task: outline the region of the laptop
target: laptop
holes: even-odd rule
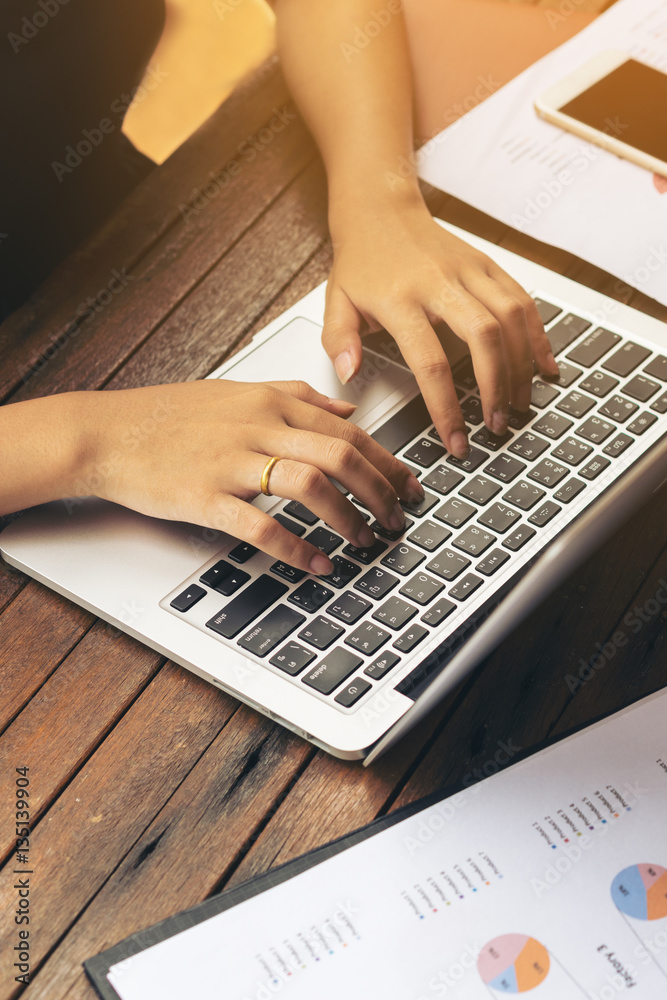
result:
[[[446,344],[462,409],[470,432],[471,455],[461,462],[444,450],[411,374],[387,334],[369,339],[361,374],[342,388],[319,342],[324,310],[324,284],[311,291],[208,377],[250,381],[302,378],[327,395],[346,398],[358,405],[353,419],[414,469],[426,491],[423,503],[406,507],[406,529],[398,535],[373,522],[377,542],[370,550],[352,547],[302,504],[260,495],[254,503],[303,537],[310,536],[332,559],[335,573],[325,578],[310,577],[219,531],[153,519],[95,498],[78,498],[33,508],[0,534],[0,549],[6,561],[320,747],[341,758],[372,762],[451,690],[581,562],[667,479],[667,325],[450,225],[445,227],[491,256],[535,296],[562,373],[557,381],[535,378],[530,412],[512,414],[507,436],[496,439],[484,426],[474,373],[464,344],[454,338]]]

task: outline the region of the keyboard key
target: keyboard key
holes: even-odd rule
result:
[[[605,454],[615,457],[619,456],[626,450],[628,446],[632,444],[634,439],[625,434],[619,434],[616,438],[607,445],[603,450]]]
[[[451,498],[441,505],[435,513],[435,517],[439,520],[444,522],[454,528],[459,527],[476,514],[477,509],[470,504],[458,498]]]
[[[604,363],[602,367],[622,377],[627,376],[647,358],[651,355],[651,351],[632,342],[626,342]]]
[[[597,397],[602,398],[619,385],[619,380],[603,372],[597,370],[592,372],[583,380],[579,383],[579,387]]]
[[[228,563],[221,561],[200,577],[200,581],[216,590],[219,593],[225,596],[230,596],[242,587],[250,578],[250,574],[243,571],[235,569]],[[220,569],[219,574],[215,574],[219,567],[225,567]]]
[[[344,630],[340,625],[320,615],[315,618],[303,629],[298,634],[298,638],[302,639],[318,649],[325,649],[343,634]]]
[[[330,694],[342,683],[346,680],[364,663],[360,658],[344,648],[338,647],[331,651],[302,679],[303,683],[326,695]]]
[[[537,422],[532,426],[534,430],[552,439],[556,439],[560,437],[574,426],[573,421],[553,411],[549,411],[543,414]]]
[[[434,551],[451,536],[452,532],[431,520],[427,520],[418,525],[413,532],[408,536],[408,540],[428,551]]]
[[[425,493],[424,499],[417,503],[412,503],[402,502],[401,505],[405,512],[415,517],[421,517],[429,511],[439,502],[438,498],[432,494]]]
[[[514,441],[513,441],[508,450],[528,460],[533,460],[539,457],[549,446],[549,442],[545,440],[537,435],[530,432],[525,432]]]
[[[528,473],[529,478],[533,479],[543,485],[550,487],[557,485],[563,478],[569,474],[569,469],[549,459],[544,459]]]
[[[440,624],[449,614],[456,609],[457,605],[445,598],[441,598],[430,608],[422,615],[420,620],[434,627]]]
[[[354,584],[355,588],[362,592],[376,599],[380,599],[386,595],[395,585],[399,583],[399,579],[388,572],[378,567],[373,567],[362,577]]]
[[[534,300],[543,323],[546,325],[562,312],[561,308],[550,303],[540,298],[536,297]]]
[[[425,557],[423,553],[403,543],[396,546],[385,555],[381,561],[384,566],[404,576],[411,572]]]
[[[366,621],[357,626],[353,632],[345,638],[345,643],[365,655],[372,655],[391,638],[390,633],[368,621]]]
[[[504,434],[500,436],[493,434],[485,425],[472,436],[471,440],[492,452],[496,452],[512,437],[512,433],[508,431]]]
[[[390,529],[386,527],[378,521],[374,521],[371,525],[372,530],[377,534],[390,541],[396,541],[404,535],[407,530],[415,524],[411,519],[406,517],[403,528],[396,530]]]
[[[323,526],[319,526],[312,531],[306,536],[305,541],[309,542],[316,547],[328,555],[336,549],[343,542],[343,538]]]
[[[296,642],[289,642],[278,651],[268,662],[273,665],[284,671],[291,676],[296,676],[315,659],[316,654],[311,650],[307,649]]]
[[[352,707],[365,694],[372,689],[372,685],[360,677],[357,677],[345,687],[344,687],[340,693],[335,696],[334,701],[346,708]]]
[[[286,585],[266,575],[262,575],[255,580],[240,594],[231,601],[214,617],[206,623],[207,627],[228,639],[235,637],[241,630],[248,627],[252,621],[265,611],[286,593],[288,589]]]
[[[372,618],[383,623],[393,630],[397,630],[401,628],[417,614],[417,608],[405,601],[395,596],[390,598],[373,613]]]
[[[362,571],[357,564],[346,559],[339,555],[332,556],[333,572],[321,577],[322,581],[326,582],[338,589],[343,589],[356,576]]]
[[[579,392],[573,391],[561,399],[557,405],[558,409],[569,414],[575,418],[579,418],[585,415],[595,404],[595,400],[588,396]]]
[[[499,503],[495,503],[481,514],[479,518],[479,523],[489,528],[503,534],[512,527],[521,516],[516,510]]]
[[[561,360],[557,362],[560,374],[557,378],[551,378],[550,382],[562,388],[568,387],[583,373],[582,370]]]
[[[427,574],[423,573],[418,573],[408,581],[400,588],[399,593],[409,598],[418,604],[423,606],[429,603],[443,588],[443,584]]]
[[[524,411],[520,411],[510,407],[508,421],[508,426],[515,430],[522,430],[536,415],[536,411],[531,409]]]
[[[526,524],[522,524],[517,528],[508,536],[502,542],[503,546],[513,551],[517,551],[533,537],[536,533],[535,529]]]
[[[430,562],[425,567],[437,575],[448,581],[453,580],[470,565],[470,560],[451,550],[445,549]]]
[[[291,515],[309,526],[314,525],[319,519],[319,517],[298,501],[291,501],[284,508],[285,512]]]
[[[274,519],[282,526],[297,536],[304,536],[306,529],[303,525],[299,524],[291,519],[280,513],[274,514]]]
[[[369,548],[361,548],[348,544],[343,550],[343,554],[352,558],[366,565],[370,564],[383,552],[388,548],[387,544],[376,538],[374,545]]]
[[[396,654],[388,650],[384,652],[365,668],[364,673],[372,678],[376,680],[380,680],[395,666],[400,662],[400,657]]]
[[[463,551],[474,556],[480,555],[491,545],[497,540],[495,536],[472,524],[462,532],[457,538],[453,540],[452,544]]]
[[[641,375],[637,375],[622,387],[623,393],[644,403],[660,389],[660,384]]]
[[[255,555],[259,551],[256,547],[244,542],[241,542],[228,553],[228,558],[239,564],[243,564]]]
[[[604,416],[606,416],[617,422],[623,422],[635,413],[639,409],[638,405],[618,394],[612,396],[599,408],[598,412]]]
[[[496,483],[490,480],[480,476],[475,476],[464,485],[459,492],[460,495],[472,500],[479,505],[485,505],[500,491],[501,487]]]
[[[283,561],[278,561],[270,567],[270,571],[274,573],[281,578],[291,583],[297,583],[305,577],[306,572],[298,569],[282,562]]]
[[[467,357],[458,362],[453,371],[453,378],[456,385],[469,391],[473,390],[477,387],[477,383],[471,358]]]
[[[661,355],[657,356],[643,369],[645,373],[664,382],[667,382],[667,356]]]
[[[640,435],[651,426],[657,419],[657,415],[645,411],[637,416],[628,426],[627,430],[633,434]]]
[[[422,438],[410,447],[405,453],[405,458],[410,461],[423,468],[428,468],[436,462],[440,461],[446,453],[444,448],[428,438]]]
[[[483,414],[481,400],[476,396],[468,396],[460,405],[465,422],[476,426],[483,422]]]
[[[447,458],[447,463],[466,472],[474,472],[489,457],[488,453],[471,445],[468,456],[464,459],[459,459],[452,456]]]
[[[448,595],[460,601],[465,600],[473,594],[483,582],[482,578],[470,573],[460,579],[454,587],[449,590]]]
[[[556,458],[571,465],[577,465],[590,455],[593,449],[591,445],[582,442],[572,437],[568,437],[561,442],[551,454]]]
[[[200,576],[200,582],[204,584],[208,587],[214,589],[234,572],[234,567],[229,563],[224,560],[220,560]],[[249,579],[248,575],[245,579]]]
[[[428,630],[417,624],[414,624],[392,643],[395,648],[405,652],[409,652],[429,634]]]
[[[586,484],[577,478],[572,478],[565,482],[554,495],[555,499],[565,503],[569,503],[573,499],[584,489]]]
[[[418,434],[423,433],[423,429],[432,421],[422,396],[418,395],[375,431],[371,437],[389,452],[395,454],[411,441]]]
[[[591,333],[578,345],[572,351],[567,354],[567,358],[586,367],[592,367],[614,346],[621,340],[620,335],[611,332],[603,328],[597,328]]]
[[[532,405],[542,409],[550,405],[560,394],[558,390],[539,379],[535,379],[532,384],[531,401]]]
[[[317,611],[329,600],[334,596],[334,592],[314,580],[309,579],[302,584],[287,598],[289,602],[294,604],[305,612],[313,612]]]
[[[369,611],[373,607],[371,602],[355,594],[351,591],[347,591],[326,608],[327,613],[333,617],[348,624],[353,624]]]
[[[664,393],[656,400],[651,404],[651,408],[661,414],[667,413],[667,392]]]
[[[510,558],[509,553],[503,551],[499,549],[493,549],[482,561],[475,566],[475,570],[487,576],[491,576]]]
[[[567,347],[585,331],[592,325],[589,321],[573,314],[568,314],[547,332],[547,336],[551,344],[554,356],[556,356]]]
[[[595,456],[583,467],[578,470],[578,475],[588,480],[593,480],[611,464],[609,459],[599,456]]]
[[[526,469],[526,465],[517,459],[505,454],[500,454],[493,459],[483,470],[498,479],[504,483],[510,482],[519,475]]]
[[[540,527],[544,526],[552,520],[555,515],[559,513],[562,509],[559,505],[551,501],[547,501],[537,509],[528,519],[530,523]]]
[[[187,612],[191,608],[206,595],[206,591],[195,584],[192,584],[170,602],[170,606],[181,613]]]
[[[584,423],[579,426],[576,433],[580,436],[594,443],[599,443],[605,440],[617,428],[613,425],[595,416],[590,416]]]
[[[439,465],[423,479],[423,485],[428,488],[442,494],[448,494],[463,481],[464,477],[443,465]]]
[[[516,506],[525,511],[530,509],[546,495],[545,491],[531,484],[521,480],[512,485],[512,487],[504,494],[502,499]]]
[[[284,605],[279,605],[272,610],[238,641],[238,645],[260,657],[266,656],[271,651],[296,628],[306,620],[304,616]]]

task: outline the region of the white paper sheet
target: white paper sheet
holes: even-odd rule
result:
[[[584,141],[539,118],[533,107],[534,99],[598,53],[610,48],[620,49],[662,71],[667,71],[667,0],[621,0],[578,35],[542,59],[428,143],[418,155],[420,177],[532,237],[565,249],[599,266],[663,304],[667,304],[667,187],[655,183],[652,173]]]
[[[296,877],[112,967],[108,978],[123,1000],[268,1000],[277,994],[298,1000],[428,1000],[438,997],[479,1000],[525,993],[538,1000],[611,1000],[627,994],[635,1000],[655,1000],[667,996],[667,690],[408,819]]]

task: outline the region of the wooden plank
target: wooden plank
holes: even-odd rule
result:
[[[249,845],[294,778],[316,752],[308,744],[245,707],[240,709],[210,746],[154,820],[136,842],[40,972],[35,983],[22,995],[27,999],[49,996],[49,1000],[82,998],[91,996],[80,962],[127,935],[200,901],[212,891],[240,854]],[[68,790],[61,826],[79,814]],[[78,910],[68,905],[70,919],[74,918]],[[68,878],[73,882],[77,876],[72,872]]]
[[[11,801],[16,766],[28,766],[34,778],[31,789],[30,805],[31,821],[34,825],[94,749],[105,737],[159,668],[162,658],[156,653],[103,622],[98,621],[35,694],[0,738],[0,759],[8,763],[0,780],[0,785],[5,801]],[[13,830],[6,824],[0,828],[0,858],[5,859],[14,845]]]
[[[25,586],[29,579],[24,573],[10,566],[0,558],[0,616],[11,602]]]
[[[62,660],[80,640],[94,622],[94,616],[35,582],[31,582],[22,589],[3,614],[0,642],[0,731],[4,728],[12,718],[18,714]]]
[[[31,918],[32,967],[35,971],[76,917],[98,891],[190,771],[236,710],[238,704],[212,686],[171,663],[161,670],[32,832],[30,860],[36,875],[35,892],[39,902]],[[12,866],[6,865],[0,874],[0,954],[13,947],[15,930],[13,916],[15,893]],[[17,994],[10,963],[0,964],[0,996],[10,998]]]

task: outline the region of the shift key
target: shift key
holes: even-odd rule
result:
[[[250,624],[253,620],[287,592],[288,587],[267,575],[262,575],[251,584],[229,603],[213,618],[206,623],[208,627],[223,637],[231,639]]]

